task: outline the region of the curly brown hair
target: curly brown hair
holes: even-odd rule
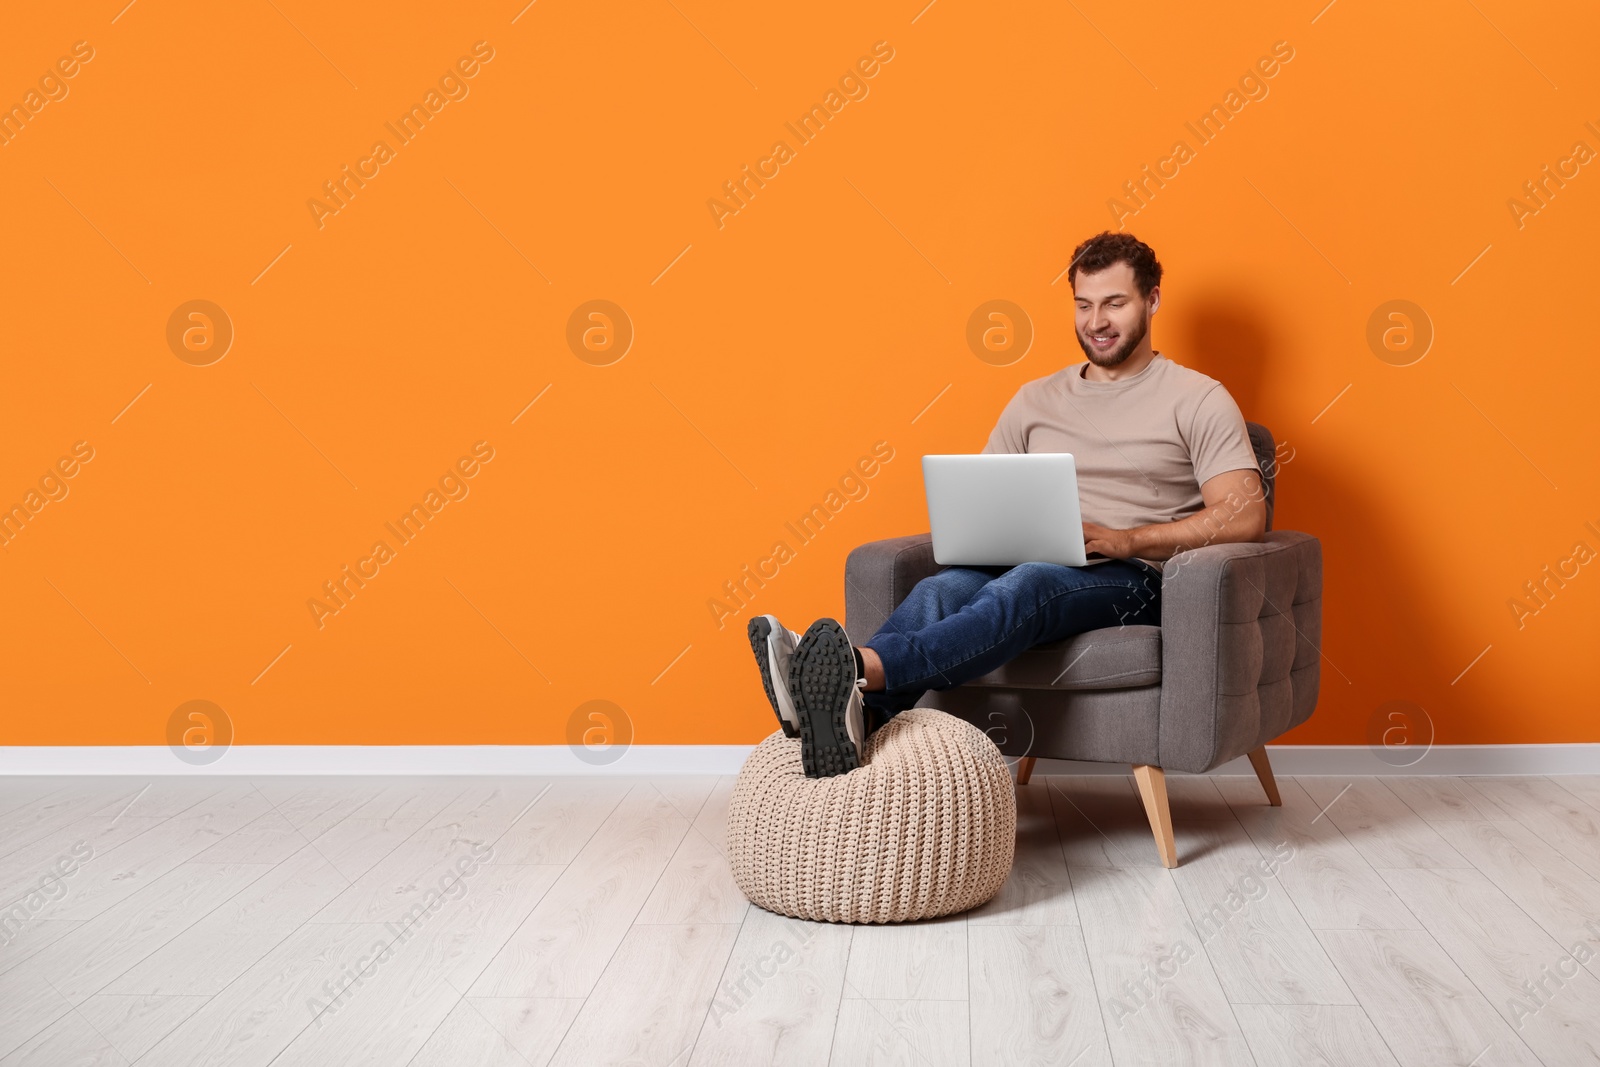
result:
[[[1136,283],[1142,295],[1148,297],[1152,289],[1160,284],[1163,272],[1153,250],[1131,234],[1105,231],[1080,243],[1074,251],[1073,259],[1068,273],[1069,283],[1074,284],[1078,273],[1095,274],[1117,263],[1125,263],[1133,270]]]

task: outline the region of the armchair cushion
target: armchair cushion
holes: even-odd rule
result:
[[[1031,689],[1087,690],[1135,688],[1159,683],[1162,677],[1161,632],[1158,626],[1138,625],[1093,630],[1062,641],[1038,645],[988,674],[965,684]]]

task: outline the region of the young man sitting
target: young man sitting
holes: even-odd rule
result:
[[[1035,645],[1110,626],[1160,624],[1161,561],[1201,544],[1260,541],[1267,519],[1258,466],[1239,407],[1221,384],[1152,350],[1151,319],[1160,307],[1162,269],[1151,248],[1129,234],[1105,232],[1078,245],[1069,271],[1076,307],[1076,335],[1088,360],[1024,384],[1004,409],[983,451],[987,453],[1070,452],[1077,470],[1086,551],[1108,559],[1080,569],[1035,561],[1012,567],[948,567],[918,583],[866,644],[854,648],[837,620],[819,618],[800,636],[769,614],[752,619],[747,630],[767,696],[786,734],[801,737],[803,770],[809,778],[841,774],[858,767],[868,730],[916,703],[928,689],[950,688],[985,675]]]

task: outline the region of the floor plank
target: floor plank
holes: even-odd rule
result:
[[[495,778],[484,781],[475,781],[434,815],[425,825],[426,829],[454,827],[461,839],[477,842],[493,843],[536,806],[552,787],[554,780],[537,778]]]
[[[122,817],[90,816],[78,820],[21,848],[4,858],[0,871],[0,912],[38,891],[50,904],[45,913],[82,881],[78,876],[82,868],[104,857],[113,850],[166,820],[156,817]],[[66,894],[58,893],[54,883],[59,879]]]
[[[1440,776],[1395,777],[1385,778],[1385,785],[1419,815],[1439,830],[1441,825],[1456,822],[1476,822],[1487,821],[1516,822],[1496,805],[1488,801],[1459,778]]]
[[[105,817],[126,816],[168,818],[175,817],[224,793],[237,791],[240,785],[221,778],[176,776],[158,776],[147,779],[132,797],[126,800],[119,796],[93,813]]]
[[[966,1000],[969,992],[966,918],[959,915],[913,923],[859,926],[854,931],[843,997],[879,1000]]]
[[[48,964],[50,957],[40,953],[32,960],[13,968],[0,977],[0,1057],[4,1057],[28,1043],[58,1020],[72,1012],[72,1004],[45,981],[40,973],[40,963]]]
[[[325,858],[349,884],[353,884],[390,856],[420,829],[425,819],[400,817],[389,819],[358,819],[351,817],[340,821],[309,841],[309,845]],[[306,835],[298,830],[300,840],[307,841]]]
[[[692,824],[719,782],[718,776],[682,776],[654,776],[647,780],[672,806]]]
[[[134,965],[104,988],[107,993],[129,995],[214,995],[226,987],[346,886],[345,881],[319,853],[307,846],[276,866]]]
[[[21,849],[82,819],[93,817],[99,811],[119,801],[125,805],[134,800],[143,787],[143,783],[121,780],[105,783],[77,781],[75,787],[51,793],[30,804],[9,812],[0,823],[0,859],[14,855]]]
[[[1190,820],[1190,839],[1199,843],[1188,860],[1169,873],[1186,906],[1194,941],[1203,948],[1231,1003],[1355,1004],[1355,1000],[1286,890],[1282,876],[1302,856],[1287,844],[1270,855],[1262,855],[1230,811],[1225,819]]]
[[[559,865],[500,865],[484,864],[460,880],[462,894],[458,899],[449,894],[438,906],[440,911],[449,910],[450,919],[436,936],[433,951],[441,956],[444,978],[456,991],[467,991],[563,872]],[[433,926],[431,918],[424,917],[421,921]]]
[[[726,855],[727,812],[736,782],[735,776],[723,776],[717,780],[693,823],[694,828]]]
[[[0,775],[0,824],[4,821],[6,816],[25,807],[39,805],[70,788],[69,779],[53,776]]]
[[[397,822],[420,826],[425,825],[466,792],[472,782],[449,778],[433,781],[408,778],[381,778],[382,787],[352,811],[347,819],[384,823]],[[524,779],[525,784],[538,785],[535,779]]]
[[[238,862],[264,862],[277,863],[293,855],[308,844],[307,840],[279,814],[269,808],[256,818],[195,855],[192,861],[217,863]]]
[[[268,778],[251,783],[275,811],[310,840],[314,840],[331,827],[351,816],[384,790],[384,778]],[[463,782],[457,790],[466,788]]]
[[[389,944],[394,935],[381,925],[307,924],[298,928],[164,1038],[146,1055],[149,1063],[163,1067],[213,1067],[219,1063],[235,1067],[266,1067],[318,1018],[318,1011],[348,982],[347,968],[377,947]]]
[[[1508,777],[1492,778],[1476,777],[1464,779],[1476,792],[1506,812],[1520,824],[1541,838],[1592,878],[1600,879],[1600,810],[1591,807],[1550,779],[1531,777]]]
[[[416,830],[397,847],[328,902],[313,916],[312,921],[337,924],[404,922],[407,916],[439,896],[457,877],[456,866],[459,861],[477,866],[486,855],[479,842],[464,840],[455,825]]]
[[[1249,1052],[1214,970],[1189,924],[1189,915],[1168,870],[1139,867],[1072,867],[1071,871],[1089,958],[1113,1055],[1117,1063],[1184,1063],[1230,1065],[1249,1061]]]
[[[477,1010],[481,1017],[506,1039],[530,1067],[546,1067],[584,1004],[584,998],[492,998],[468,997],[463,1000]]]
[[[1064,858],[1069,866],[1133,866],[1161,868],[1161,862],[1143,806],[1130,776],[1111,775],[1047,776],[1033,780],[1049,789]],[[1180,857],[1186,853],[1185,826],[1175,825]]]
[[[267,864],[184,864],[167,873],[144,889],[95,916],[18,970],[32,969],[72,1003],[79,1004],[177,936],[273,869]]]
[[[1561,775],[1547,779],[1593,809],[1600,810],[1600,775]]]
[[[1436,1064],[1478,1063],[1509,1067],[1537,1067],[1541,1063],[1426,931],[1398,930],[1320,930],[1317,935],[1391,1051],[1403,1067],[1429,1067]]]
[[[138,1060],[168,1033],[180,1025],[206,1002],[206,996],[162,996],[97,994],[78,1006],[79,1013],[130,1063]]]
[[[420,1053],[462,1000],[462,993],[527,914],[560,870],[555,866],[478,864],[458,870],[454,886],[397,930],[397,923],[384,924],[386,947],[372,960],[369,952],[344,964],[344,973],[356,976],[341,984],[311,1025],[300,1032],[274,1063],[286,1067],[326,1064],[404,1064]],[[498,812],[510,818],[501,802],[515,803],[519,789],[496,790],[472,798],[473,813]],[[471,814],[462,823],[470,833],[478,814]],[[462,1015],[450,1032],[467,1026]]]
[[[738,924],[751,906],[735,883],[723,853],[699,830],[692,827],[683,839],[635,920],[639,924]]]
[[[207,802],[184,810],[85,865],[75,878],[71,893],[52,914],[61,919],[92,919],[149,886],[261,815],[268,805],[247,783],[229,784],[207,797]]]
[[[968,929],[970,961],[970,1016],[972,1060],[976,1064],[1034,1064],[1067,1067],[1108,1067],[1113,1062],[1082,932],[1076,926],[989,926],[973,924]]]
[[[1258,1064],[1303,1067],[1400,1067],[1388,1047],[1362,1008],[1343,1005],[1238,1004],[1235,1012]]]
[[[84,920],[58,920],[43,918],[24,923],[16,927],[7,926],[0,938],[0,976],[49,946],[82,924]]]
[[[591,1067],[596,1064],[687,1064],[738,932],[737,925],[638,925],[629,930],[555,1054],[551,1067]]]
[[[65,1014],[0,1061],[0,1067],[124,1067],[129,1062],[76,1010]]]
[[[847,999],[842,1004],[829,1062],[834,1067],[966,1067],[971,1061],[968,1015],[945,1001]]]
[[[827,1062],[837,1018],[852,935],[848,926],[807,922],[752,908],[745,918],[698,1035],[691,1062],[694,1067],[742,1067],[749,1064],[789,1065],[801,1067]]]
[[[510,1041],[494,1028],[470,1000],[462,998],[406,1067],[458,1067],[469,1064],[475,1067],[524,1067],[529,1061]]]
[[[1282,807],[1263,806],[1259,801],[1259,785],[1252,779],[1219,777],[1215,783],[1264,858],[1280,854],[1286,846],[1294,850],[1295,862],[1283,865],[1276,877],[1312,929],[1364,928],[1369,929],[1421,929],[1420,924],[1360,853],[1294,779],[1279,779]]]
[[[1470,863],[1446,843],[1430,825],[1377,777],[1313,777],[1294,779],[1320,808],[1327,807],[1325,818],[1333,822],[1361,855],[1375,868],[1402,867],[1440,868],[1444,867],[1469,868]]]
[[[275,1067],[324,1067],[329,1064],[366,1065],[405,1064],[415,1057],[462,997],[446,978],[454,962],[436,950],[438,931],[430,925],[408,940],[405,934],[396,935],[388,925],[369,947],[348,953],[341,962],[339,972],[352,977],[336,983],[337,992],[330,998],[317,998],[322,1005],[307,1024],[272,1062]],[[459,909],[442,910],[432,922],[447,925],[460,916]]]
[[[552,997],[588,996],[689,829],[689,822],[652,786],[636,785],[552,886],[468,992],[471,996]]]
[[[1600,1015],[1600,983],[1569,950],[1552,938],[1480,872],[1469,870],[1415,870],[1385,869],[1381,873],[1423,921],[1428,931],[1506,1022],[1544,1063],[1600,1065],[1600,1033],[1594,1022]],[[1586,961],[1591,953],[1581,947],[1579,953]]]
[[[495,862],[518,864],[570,863],[633,787],[627,783],[601,779],[568,778],[553,781],[550,791],[513,827],[495,843]]]
[[[1492,882],[1563,945],[1569,946],[1589,939],[1600,953],[1600,883],[1571,863],[1560,852],[1516,823],[1462,822],[1439,823],[1438,830]]]

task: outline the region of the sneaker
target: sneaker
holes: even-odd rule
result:
[[[843,627],[833,619],[823,618],[811,624],[795,651],[789,677],[789,691],[793,694],[802,745],[802,765],[807,778],[827,777],[846,773],[860,766],[865,736],[862,692],[866,680],[857,674],[855,653]]]
[[[752,618],[747,627],[747,633],[760,673],[765,692],[786,736],[792,738],[800,736],[798,718],[789,687],[789,676],[792,657],[800,638],[799,634],[782,626],[775,616],[763,615]]]

